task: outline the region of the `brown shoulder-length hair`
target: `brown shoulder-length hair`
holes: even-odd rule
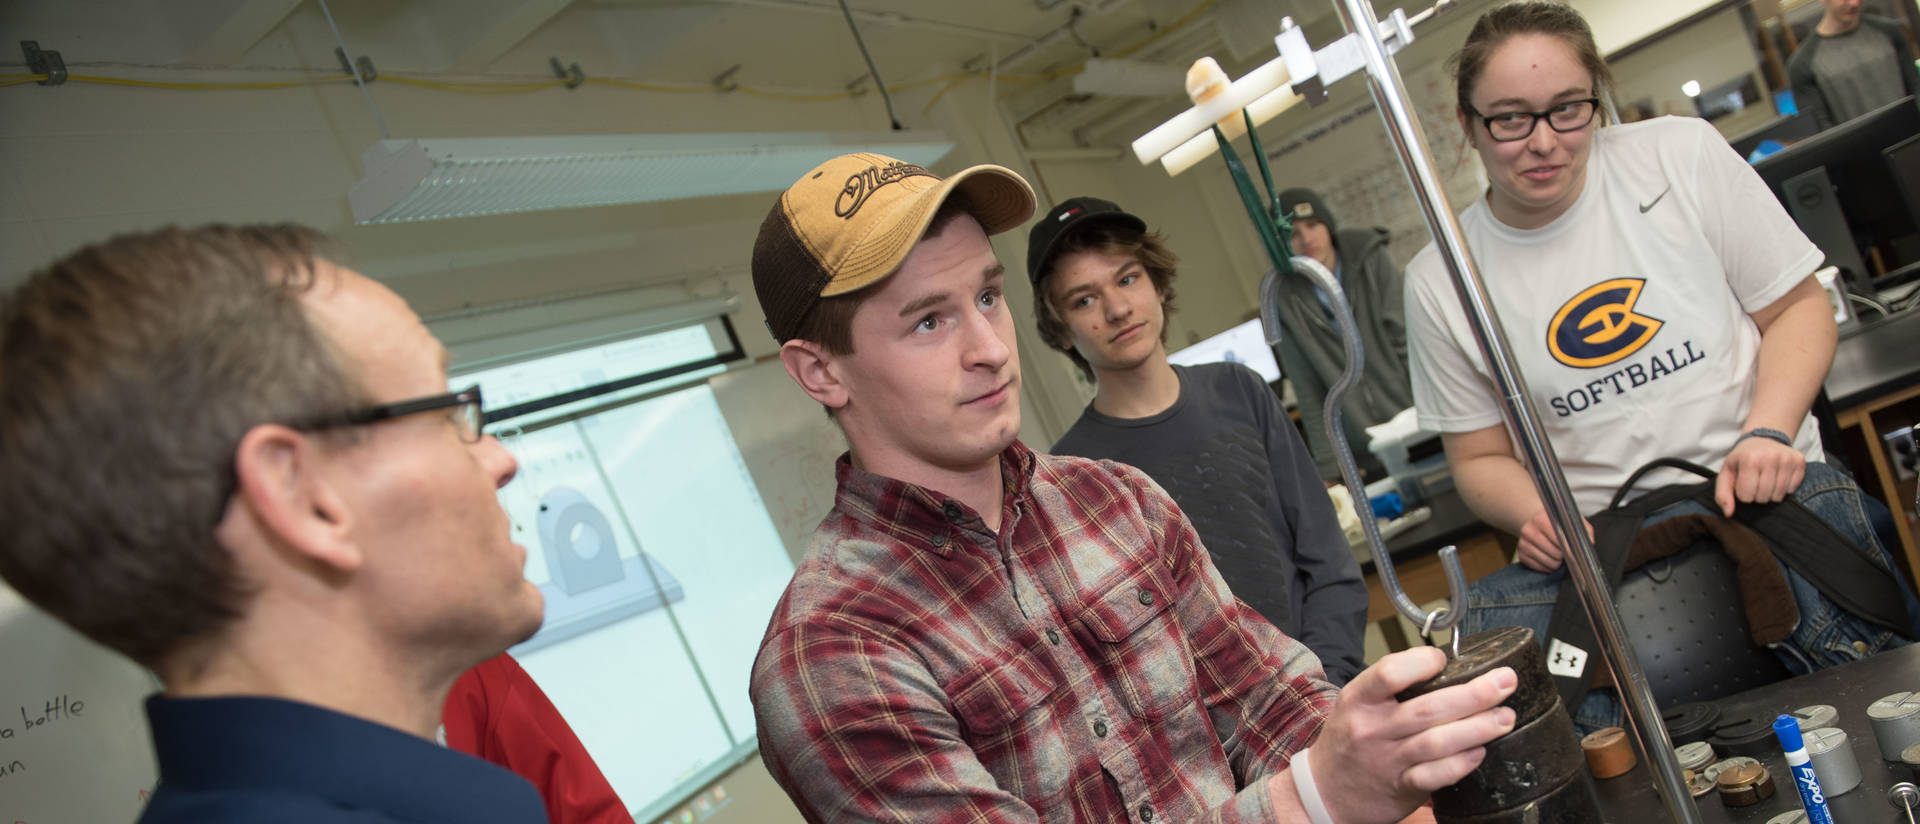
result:
[[[1590,28],[1582,16],[1569,5],[1553,0],[1520,0],[1498,6],[1486,12],[1476,21],[1461,49],[1450,61],[1456,84],[1458,106],[1463,114],[1475,111],[1471,103],[1471,94],[1493,53],[1511,37],[1524,34],[1542,34],[1559,38],[1571,49],[1592,78],[1594,95],[1604,98],[1613,83],[1611,71],[1598,49]],[[1604,125],[1608,120],[1604,104],[1599,115]]]
[[[1074,347],[1071,331],[1051,299],[1048,284],[1057,263],[1068,256],[1085,252],[1093,252],[1136,259],[1141,263],[1161,300],[1165,314],[1170,317],[1175,310],[1173,282],[1177,275],[1177,258],[1167,247],[1161,235],[1110,222],[1090,222],[1059,239],[1055,249],[1045,262],[1034,284],[1036,325],[1043,340],[1048,346],[1067,355],[1089,381],[1097,379],[1090,365]],[[1162,343],[1166,341],[1167,327],[1163,323],[1161,331]]]
[[[301,296],[315,284],[316,262],[331,243],[316,231],[292,225],[170,228],[118,237],[80,250],[34,274],[0,303],[0,536],[0,576],[23,596],[86,636],[152,669],[189,644],[213,637],[242,613],[253,591],[214,534],[234,487],[233,453],[247,430],[262,423],[299,420],[364,404],[364,391],[302,307]]]

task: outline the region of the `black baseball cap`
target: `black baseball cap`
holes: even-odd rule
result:
[[[1148,228],[1142,219],[1123,210],[1114,202],[1092,197],[1074,197],[1060,203],[1046,213],[1030,230],[1028,252],[1028,265],[1030,281],[1037,287],[1058,242],[1074,228],[1090,221],[1113,222],[1143,232]]]

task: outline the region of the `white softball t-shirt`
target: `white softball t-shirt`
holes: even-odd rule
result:
[[[1775,302],[1814,270],[1825,257],[1802,233],[1757,175],[1706,121],[1667,117],[1595,130],[1585,188],[1569,211],[1542,228],[1521,231],[1499,223],[1481,198],[1460,215],[1460,223],[1535,405],[1583,513],[1599,512],[1631,471],[1656,458],[1676,456],[1717,470],[1740,433],[1754,396],[1760,335],[1750,316]],[[1421,428],[1441,432],[1469,432],[1502,423],[1499,398],[1437,249],[1431,243],[1409,263],[1406,294],[1413,390]],[[1814,461],[1824,456],[1811,414],[1793,434],[1796,447]],[[1676,473],[1648,476],[1641,489],[1688,479]]]

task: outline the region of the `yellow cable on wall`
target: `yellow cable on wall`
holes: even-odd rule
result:
[[[106,76],[72,74],[66,80],[74,83],[174,90],[264,90],[335,84],[353,79],[352,75],[342,74],[283,81],[181,83]],[[513,95],[539,92],[568,85],[566,80],[482,81],[460,81],[382,74],[378,80],[422,89],[472,95]],[[673,85],[588,76],[583,80],[586,84],[631,90],[670,93],[713,93],[721,90],[709,85]],[[724,88],[760,98],[796,102],[826,102],[856,98],[866,92],[856,91],[804,94],[736,85]],[[945,84],[926,105],[926,111],[968,78],[985,75],[985,70],[959,72],[885,87],[891,93],[936,84]],[[1187,25],[1218,1],[1206,0],[1178,19],[1135,44],[1110,53],[1114,57],[1125,57]],[[1036,75],[999,75],[999,81],[1029,85],[1083,72],[1083,63]],[[0,74],[0,88],[42,82],[49,77],[44,74]]]
[[[176,90],[255,90],[330,85],[352,80],[352,76],[344,74],[284,81],[234,82],[166,82],[107,76],[73,74],[68,76],[67,81],[76,83]],[[378,79],[383,82],[443,92],[480,95],[507,95],[533,93],[566,86],[565,80],[491,81],[454,81],[382,73]],[[674,93],[715,93],[717,88],[707,85],[670,85],[587,76],[585,84],[632,90]],[[726,91],[738,91],[761,98],[801,102],[822,102],[855,98],[864,92],[858,91],[809,94],[777,91],[746,86],[731,86]],[[967,73],[956,73],[888,86],[889,91],[900,91],[966,77]],[[0,87],[37,83],[48,78],[43,74],[0,74]]]

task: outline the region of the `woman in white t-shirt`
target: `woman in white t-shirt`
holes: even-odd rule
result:
[[[1810,408],[1832,361],[1838,335],[1824,295],[1811,274],[1823,257],[1726,141],[1702,119],[1670,118],[1597,128],[1598,96],[1611,78],[1583,19],[1564,4],[1526,1],[1493,9],[1478,21],[1458,58],[1459,122],[1483,161],[1491,186],[1461,217],[1461,224],[1546,430],[1584,514],[1596,513],[1632,471],[1655,457],[1681,457],[1720,471],[1716,499],[1726,515],[1739,503],[1780,501],[1800,486],[1808,461],[1824,457]],[[1437,251],[1430,245],[1409,264],[1406,294],[1414,394],[1423,428],[1441,432],[1457,487],[1480,518],[1519,537],[1519,562],[1542,573],[1561,568],[1564,551],[1501,420],[1499,398]],[[1652,476],[1649,488],[1690,476]]]

